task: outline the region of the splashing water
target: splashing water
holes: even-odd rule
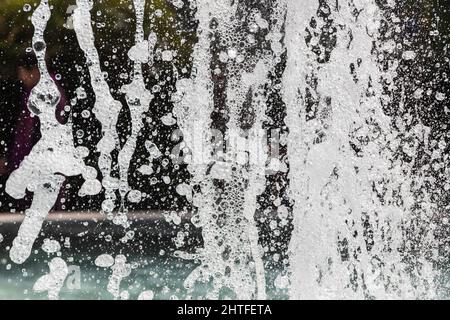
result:
[[[127,103],[130,109],[132,125],[132,132],[125,145],[120,151],[118,160],[120,169],[120,193],[123,199],[130,190],[128,183],[128,172],[131,159],[136,146],[137,136],[142,127],[142,115],[146,112],[153,97],[151,93],[146,89],[142,72],[142,63],[148,63],[156,41],[156,36],[153,32],[149,36],[149,41],[144,41],[144,37],[143,22],[145,1],[134,0],[134,5],[137,17],[136,40],[135,46],[131,48],[128,54],[130,58],[134,63],[134,71],[131,83],[121,88],[126,96]],[[131,191],[130,195],[134,194]]]
[[[48,291],[48,298],[51,300],[55,300],[59,298],[59,293],[61,289],[68,274],[68,270],[66,262],[60,258],[55,258],[50,261],[48,265],[50,270],[49,274],[40,277],[34,285],[33,288],[34,291],[39,292]]]
[[[101,153],[98,161],[98,165],[102,175],[102,185],[105,189],[105,199],[102,204],[102,208],[105,213],[111,214],[114,209],[116,197],[114,191],[118,186],[119,180],[111,176],[111,162],[112,164],[111,152],[117,147],[119,143],[116,129],[116,125],[121,107],[121,103],[112,97],[108,84],[104,78],[100,65],[100,61],[98,53],[94,43],[94,36],[91,23],[90,11],[92,7],[92,3],[87,0],[77,0],[77,7],[74,12],[73,17],[73,25],[81,48],[84,52],[89,66],[89,72],[91,76],[91,82],[96,98],[93,112],[102,125],[103,136],[97,145],[97,150]]]
[[[85,149],[74,147],[70,123],[65,125],[60,124],[55,117],[55,110],[60,98],[60,94],[46,67],[45,58],[46,45],[43,34],[51,14],[47,1],[43,0],[34,12],[32,18],[32,22],[35,28],[33,39],[33,48],[37,58],[40,75],[39,83],[33,89],[30,96],[28,106],[31,112],[38,117],[41,123],[41,131],[42,137],[29,154],[20,165],[20,167],[11,174],[6,184],[6,190],[8,194],[17,199],[24,197],[27,190],[34,192],[33,202],[28,210],[11,248],[10,253],[11,260],[19,264],[24,262],[29,257],[34,243],[40,231],[43,222],[49,211],[54,205],[65,176],[83,175],[86,180],[84,186],[88,184],[95,185],[99,183],[92,174],[93,168],[85,165],[82,159],[87,156]]]
[[[288,5],[286,44],[290,55],[284,80],[284,88],[288,112],[288,124],[292,135],[290,151],[291,167],[291,182],[296,193],[295,218],[295,236],[291,244],[293,283],[291,295],[302,298],[381,298],[406,297],[411,298],[426,294],[432,284],[431,264],[420,257],[414,257],[422,261],[423,265],[413,267],[423,282],[413,286],[408,279],[408,265],[400,252],[403,241],[401,227],[413,219],[414,194],[407,186],[412,184],[412,177],[407,174],[411,169],[394,160],[394,155],[389,149],[389,144],[397,143],[398,135],[389,118],[383,114],[382,106],[379,102],[383,93],[379,80],[383,77],[371,44],[378,38],[379,10],[374,1],[355,1],[350,5],[333,6],[323,3],[318,9],[315,1],[299,4],[292,0]],[[335,44],[331,49],[320,44],[320,30],[326,25],[334,30]],[[288,24],[298,25],[298,14],[301,10],[304,24],[296,34]],[[419,135],[426,135],[426,128],[419,125],[417,129]],[[308,108],[314,108],[315,117],[309,117]],[[318,24],[312,27],[310,22],[314,19]],[[314,44],[319,47],[317,51],[313,49]],[[384,190],[382,196],[378,193],[380,189]]]
[[[421,53],[400,45],[394,33],[401,29],[395,1],[355,0],[344,1],[310,0],[270,0],[256,4],[243,1],[171,1],[173,12],[192,10],[196,37],[185,66],[180,67],[181,53],[171,49],[154,25],[146,28],[146,9],[151,8],[150,16],[159,17],[164,14],[144,0],[133,0],[136,28],[133,45],[127,51],[132,71],[116,93],[108,84],[96,46],[92,17],[93,1],[77,0],[73,16],[74,33],[85,58],[95,99],[93,112],[101,127],[101,138],[96,146],[98,170],[85,164],[90,151],[84,146],[75,147],[71,120],[65,124],[59,123],[54,113],[62,95],[47,69],[44,35],[51,13],[48,0],[41,0],[31,18],[34,28],[32,47],[37,58],[40,78],[30,95],[28,108],[40,121],[41,138],[6,182],[6,193],[17,199],[24,198],[27,190],[33,193],[33,199],[9,252],[12,261],[20,265],[29,257],[44,221],[57,200],[66,177],[82,176],[84,182],[78,191],[80,197],[102,195],[101,210],[113,224],[122,226],[126,234],[119,239],[124,245],[136,239],[128,207],[146,203],[145,185],[160,190],[153,178],[169,165],[186,166],[188,179],[183,179],[167,174],[161,178],[188,204],[176,212],[163,212],[175,231],[173,257],[196,263],[183,282],[186,298],[196,297],[200,286],[206,287],[204,297],[211,299],[268,299],[270,287],[293,299],[356,299],[437,298],[442,290],[438,286],[446,241],[438,236],[446,211],[442,194],[450,188],[445,160],[436,160],[448,149],[445,140],[436,138],[436,129],[416,111],[424,96],[433,97],[435,103],[447,103],[445,88],[423,89],[405,75],[411,72],[407,65],[419,59]],[[120,287],[134,273],[130,257],[107,247],[108,253],[99,254],[92,264],[110,272],[107,290],[115,299],[128,299],[131,292]],[[47,291],[49,299],[57,299],[68,273],[67,263],[58,257],[49,262],[50,273],[41,277],[34,286],[35,292]],[[170,139],[182,142],[170,154],[157,137],[165,130],[154,128],[157,118],[163,127],[176,127]],[[120,132],[121,115],[126,104],[130,117],[130,132],[124,139]],[[59,242],[46,238],[42,248],[46,253],[65,254]],[[198,247],[188,246],[191,226],[200,230],[202,242]],[[150,155],[146,164],[134,160],[142,139],[145,152]],[[144,285],[137,299],[152,300],[157,294]],[[165,96],[174,109],[162,112],[158,102]],[[140,186],[130,183],[135,171],[146,181]],[[411,99],[415,99],[414,108],[408,109]],[[164,66],[164,77],[156,76]],[[434,159],[434,167],[423,164]]]

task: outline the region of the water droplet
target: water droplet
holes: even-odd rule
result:
[[[435,96],[436,98],[436,100],[441,101],[445,100],[446,96],[445,94],[441,92],[437,92]]]
[[[35,50],[37,52],[43,51],[46,47],[46,46],[45,42],[41,41],[38,41],[33,44],[34,51]]]
[[[403,59],[407,60],[411,60],[415,58],[416,57],[416,53],[413,51],[409,51],[411,50],[403,52],[402,57]]]
[[[154,298],[154,294],[153,291],[149,290],[145,291],[144,291],[139,294],[138,299],[139,300],[152,300]]]
[[[128,194],[128,200],[133,203],[137,203],[141,201],[142,196],[141,192],[138,190],[131,190]]]
[[[94,263],[95,263],[96,266],[105,268],[107,267],[112,267],[110,266],[114,265],[114,259],[111,255],[107,254],[102,254],[96,258]]]
[[[90,111],[88,110],[83,110],[81,113],[82,117],[85,118],[89,118],[90,116]]]

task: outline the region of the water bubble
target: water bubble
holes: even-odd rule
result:
[[[84,118],[89,118],[91,113],[90,112],[89,110],[84,110],[81,112],[81,116]]]
[[[445,100],[446,96],[445,94],[441,92],[437,92],[435,96],[436,98],[436,100],[441,101]]]
[[[84,176],[82,177],[87,178],[85,182],[83,184],[79,191],[79,195],[81,196],[85,196],[86,195],[91,196],[96,195],[100,193],[102,189],[102,186],[100,182],[96,179],[85,177],[89,174],[82,175]],[[95,176],[97,175],[97,171],[93,168],[92,168],[95,172]]]
[[[168,62],[173,60],[173,54],[171,50],[164,50],[161,54],[162,59],[163,61],[167,61]]]
[[[114,201],[109,199],[103,201],[101,207],[102,205],[102,210],[107,213],[109,213],[113,211],[115,206]]]
[[[138,168],[138,170],[141,174],[146,175],[151,175],[153,173],[153,169],[152,166],[148,165],[142,165],[142,166]]]
[[[84,88],[82,87],[78,87],[76,90],[77,99],[82,100],[82,99],[86,99],[87,95]]]
[[[128,223],[128,219],[126,214],[122,213],[121,213],[114,216],[113,221],[114,224],[124,226],[122,227],[126,227]]]
[[[58,241],[51,239],[47,239],[49,238],[45,239],[44,240],[42,247],[41,247],[43,251],[44,251],[47,253],[55,253],[59,251],[60,251],[61,247],[60,243]]]
[[[161,86],[157,85],[154,85],[152,88],[152,93],[156,93],[161,91]]]
[[[249,25],[249,32],[254,33],[258,32],[259,28],[258,24],[257,23],[253,23]]]
[[[409,51],[411,50],[403,52],[402,57],[403,59],[407,60],[411,60],[415,58],[416,57],[416,53],[413,51]]]
[[[176,124],[176,119],[174,118],[170,112],[162,117],[161,118],[162,123],[167,126],[171,126]]]
[[[131,190],[128,194],[128,200],[133,203],[137,203],[141,201],[142,195],[140,191],[138,190]]]
[[[107,254],[102,254],[96,258],[94,263],[95,263],[96,266],[105,268],[107,267],[112,267],[110,266],[114,265],[114,259],[111,255]]]
[[[219,59],[222,63],[226,63],[228,61],[229,57],[227,53],[223,51],[222,52],[221,51],[219,55]]]
[[[79,146],[75,148],[76,154],[76,156],[82,158],[84,158],[88,156],[90,152],[88,148],[84,146]]]
[[[422,97],[423,93],[423,89],[419,88],[415,90],[413,94],[413,97],[416,99],[420,99]]]
[[[23,7],[23,11],[26,12],[30,12],[32,8],[30,4],[25,4]]]
[[[144,291],[139,294],[138,299],[139,300],[152,300],[154,297],[154,292],[151,290],[146,290],[148,291]]]
[[[237,50],[233,48],[232,48],[230,49],[229,49],[227,53],[229,58],[231,59],[235,59],[237,56]]]
[[[76,131],[76,137],[80,139],[84,136],[84,131],[81,129],[80,129]]]

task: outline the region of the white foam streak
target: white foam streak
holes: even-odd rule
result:
[[[351,4],[342,3],[337,7],[330,3],[330,18],[336,26],[336,42],[328,61],[318,63],[318,58],[306,41],[310,20],[314,17],[320,29],[320,19],[317,15],[318,6],[316,1],[288,1],[288,13],[286,25],[286,41],[288,60],[283,82],[284,98],[287,105],[287,123],[290,131],[289,148],[291,194],[295,201],[294,214],[295,228],[291,243],[291,297],[312,299],[331,298],[415,298],[423,288],[415,289],[407,272],[407,267],[399,251],[403,243],[401,229],[412,211],[413,195],[408,187],[411,183],[411,177],[401,175],[409,169],[400,167],[387,147],[388,143],[396,139],[395,130],[390,124],[390,119],[384,115],[380,101],[381,91],[379,82],[381,75],[375,56],[371,53],[373,41],[377,41],[379,10],[374,0],[360,0],[352,3],[360,13],[356,18]],[[308,120],[307,90],[313,91],[317,104],[317,117]],[[358,137],[367,137],[370,142],[362,147],[361,156],[356,156],[350,144]],[[390,190],[383,204],[373,190],[372,186],[388,180],[384,187]],[[403,206],[395,205],[392,190],[402,189],[400,196],[404,202]],[[374,238],[368,239],[363,225],[366,218]],[[308,80],[312,75],[317,81],[317,86],[313,88]],[[356,67],[355,75],[350,73],[350,64]],[[317,143],[318,129],[323,135]],[[373,242],[374,246],[368,246],[366,241]]]
[[[96,180],[88,175],[91,168],[85,166],[82,159],[87,154],[82,154],[74,147],[71,123],[64,125],[60,124],[56,118],[55,114],[60,98],[59,90],[48,72],[45,60],[46,44],[43,35],[51,15],[50,8],[46,0],[42,0],[40,4],[33,13],[32,22],[35,28],[33,39],[33,48],[37,58],[40,75],[39,83],[32,89],[29,99],[28,107],[33,114],[39,117],[40,122],[41,138],[21,163],[18,169],[11,173],[6,184],[6,192],[16,199],[24,198],[26,189],[35,193],[30,208],[26,210],[26,215],[19,229],[17,237],[14,239],[10,254],[11,259],[16,263],[22,263],[29,257],[34,243],[40,231],[44,220],[56,201],[65,176],[83,175],[86,180],[85,184]]]
[[[152,52],[155,42],[149,47],[148,43],[144,41],[144,34],[143,25],[145,0],[134,0],[134,4],[136,15],[136,25],[135,45],[129,52],[142,51],[144,52],[137,56],[146,57],[140,60],[133,55],[129,54],[134,63],[134,70],[131,83],[122,87],[122,93],[124,91],[131,116],[131,127],[132,131],[125,144],[119,153],[118,159],[120,174],[120,183],[119,190],[121,195],[122,207],[124,206],[123,202],[130,189],[128,182],[128,173],[131,160],[136,147],[136,144],[139,133],[143,126],[142,118],[145,112],[147,112],[153,96],[146,88],[142,72],[142,62],[148,62],[149,51]]]
[[[77,7],[73,14],[73,24],[79,44],[85,55],[87,62],[91,79],[91,84],[95,94],[96,100],[93,108],[93,112],[102,125],[102,130],[103,136],[97,145],[97,149],[100,153],[98,164],[103,177],[102,183],[105,190],[105,201],[102,207],[107,213],[111,213],[114,208],[115,192],[118,186],[116,179],[111,176],[111,168],[112,162],[111,153],[119,144],[116,126],[121,107],[121,103],[113,98],[100,66],[100,61],[98,53],[94,43],[94,36],[90,12],[92,5],[89,0],[77,0]]]

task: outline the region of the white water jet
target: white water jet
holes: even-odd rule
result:
[[[131,127],[132,131],[124,146],[119,152],[118,161],[120,172],[120,182],[119,191],[121,195],[122,205],[122,210],[124,210],[124,200],[130,189],[128,182],[128,173],[131,160],[136,147],[138,135],[143,125],[142,116],[147,111],[154,96],[146,89],[142,71],[142,63],[148,63],[153,64],[153,61],[150,61],[156,41],[156,36],[153,32],[149,36],[149,41],[144,40],[144,35],[143,24],[144,18],[145,0],[134,0],[133,2],[136,14],[136,26],[135,45],[130,50],[128,54],[134,65],[134,69],[131,83],[122,87],[122,93],[124,91],[131,116]]]
[[[207,297],[217,298],[222,295],[224,289],[231,289],[238,299],[266,299],[266,287],[264,266],[262,259],[262,249],[258,243],[259,238],[255,219],[257,196],[264,192],[267,155],[267,146],[262,134],[263,123],[266,119],[266,97],[264,93],[264,87],[269,81],[267,77],[276,68],[274,63],[281,53],[280,36],[284,11],[278,7],[273,21],[278,21],[270,31],[272,52],[266,52],[255,57],[249,57],[245,51],[239,52],[235,49],[238,40],[226,40],[232,30],[239,30],[239,20],[234,19],[239,6],[237,2],[220,1],[215,3],[199,2],[197,12],[199,40],[194,50],[193,69],[197,72],[190,80],[184,79],[178,80],[177,86],[178,94],[182,96],[181,101],[176,106],[174,113],[183,132],[186,144],[192,152],[188,167],[193,175],[191,186],[197,183],[201,184],[201,193],[194,194],[193,203],[198,210],[197,214],[193,219],[197,221],[196,225],[202,227],[204,246],[197,254],[190,255],[179,253],[181,257],[198,259],[203,263],[185,280],[185,287],[192,289],[196,281],[205,282],[212,281],[212,288]],[[219,55],[220,61],[226,64],[220,72],[227,72],[226,105],[229,117],[225,134],[229,142],[223,158],[211,158],[211,139],[214,134],[209,117],[213,103],[211,91],[214,85],[209,67],[213,58],[211,53],[212,45],[209,34],[214,34],[225,42],[222,46],[230,49],[226,52],[222,51]],[[251,107],[254,112],[254,119],[249,135],[245,138],[245,131],[241,128],[240,119],[246,98],[250,93]],[[247,142],[251,147],[249,158],[243,148]],[[217,25],[217,30],[211,30],[210,26],[213,20]],[[224,188],[217,187],[217,183],[223,184]],[[208,107],[205,112],[205,101]],[[200,132],[195,128],[203,128]],[[203,113],[202,118],[197,117]]]
[[[40,119],[41,138],[21,163],[18,169],[12,172],[6,184],[6,192],[16,199],[24,198],[27,189],[35,194],[30,208],[26,210],[26,215],[10,250],[11,260],[19,264],[23,263],[29,256],[33,245],[41,229],[44,220],[55,203],[65,176],[83,175],[86,184],[96,184],[100,183],[91,174],[93,168],[86,166],[82,160],[87,154],[83,148],[75,148],[73,141],[71,122],[63,125],[58,122],[55,115],[56,107],[60,100],[60,94],[56,85],[48,72],[45,60],[46,46],[44,38],[44,32],[51,13],[47,0],[43,0],[34,12],[31,19],[34,26],[33,49],[37,58],[40,75],[39,82],[32,90],[29,98],[28,107],[32,113]]]
[[[109,281],[107,287],[107,291],[111,293],[116,299],[120,297],[120,298],[125,299],[129,296],[127,291],[120,291],[120,286],[121,282],[124,278],[129,276],[131,272],[131,265],[126,262],[126,256],[118,254],[115,258],[114,265],[111,266],[112,274],[109,278]]]
[[[288,111],[286,121],[290,130],[289,148],[291,193],[295,201],[294,212],[295,229],[291,243],[291,297],[312,299],[335,298],[413,298],[421,295],[434,296],[426,284],[430,285],[433,277],[424,259],[422,268],[413,271],[422,275],[424,285],[413,286],[408,271],[408,266],[400,252],[403,243],[402,228],[412,217],[413,195],[410,187],[412,180],[406,173],[410,170],[396,162],[388,147],[396,139],[396,133],[388,117],[384,115],[381,103],[381,71],[371,50],[373,41],[377,41],[380,13],[374,0],[363,0],[337,4],[325,2],[320,8],[316,1],[287,1],[286,42],[288,61],[283,83],[284,97]],[[336,29],[336,43],[330,54],[328,61],[317,61],[324,58],[312,51],[312,46],[320,40],[313,36],[308,45],[307,37],[314,33],[310,22],[314,19],[318,30],[331,19]],[[317,104],[317,117],[308,120],[307,95],[311,92]],[[356,156],[352,144],[359,138],[367,137],[369,142],[361,147],[361,156]],[[373,185],[380,185],[388,191],[382,200],[373,189]],[[327,21],[322,21],[318,15],[320,11],[330,14]],[[403,205],[397,205],[396,198],[401,198]],[[312,86],[311,77],[317,80],[316,86]],[[357,66],[354,75],[351,71],[352,66]],[[318,134],[319,130],[322,135],[318,143]],[[322,47],[321,55],[327,48]],[[402,193],[394,194],[399,189]]]
[[[192,224],[201,230],[204,245],[194,252],[176,251],[176,257],[195,260],[200,264],[183,282],[189,298],[200,282],[208,285],[207,298],[267,299],[268,273],[256,217],[268,218],[257,199],[265,195],[269,174],[289,171],[288,191],[291,202],[294,228],[289,248],[289,267],[274,279],[274,287],[288,290],[292,299],[355,299],[434,298],[436,273],[429,257],[435,241],[432,230],[411,236],[415,224],[428,225],[436,209],[426,185],[426,170],[414,168],[412,162],[400,161],[395,153],[399,148],[413,159],[419,143],[428,144],[430,128],[420,122],[407,130],[407,117],[392,117],[385,114],[382,104],[394,100],[398,62],[382,69],[379,56],[397,46],[394,40],[381,40],[380,27],[383,13],[376,0],[326,1],[273,0],[269,12],[242,0],[196,1],[197,41],[193,48],[190,77],[176,69],[177,51],[157,47],[156,30],[145,41],[144,26],[145,0],[133,0],[136,22],[135,42],[127,54],[133,65],[131,80],[121,88],[131,115],[131,133],[120,150],[117,126],[121,103],[113,97],[103,74],[92,27],[92,0],[78,0],[72,22],[78,42],[85,55],[95,97],[93,112],[101,125],[102,137],[97,146],[102,183],[97,180],[97,170],[84,164],[87,148],[74,146],[71,123],[63,125],[56,120],[55,113],[61,95],[46,66],[44,33],[51,14],[47,0],[42,0],[31,17],[34,27],[33,46],[38,62],[40,80],[30,93],[29,110],[40,119],[42,137],[6,183],[6,193],[17,199],[24,198],[27,189],[35,194],[10,251],[11,260],[21,264],[28,258],[45,218],[55,203],[66,176],[82,175],[85,180],[78,195],[94,195],[106,190],[101,208],[115,224],[129,226],[124,199],[138,205],[146,196],[142,190],[132,190],[129,184],[129,173],[138,138],[143,132],[143,118],[155,96],[146,88],[142,65],[148,64],[154,69],[153,52],[158,50],[164,63],[173,64],[177,92],[172,94],[173,110],[167,110],[160,120],[167,127],[178,125],[183,134],[182,151],[191,179],[176,184],[175,192],[191,202],[193,209]],[[267,137],[261,133],[270,119],[268,91],[280,89],[286,107],[287,159],[270,158]],[[106,290],[116,298],[129,299],[129,292],[120,290],[121,281],[130,275],[132,269],[125,255],[102,254],[93,262],[96,266],[112,270]],[[49,299],[56,299],[68,273],[65,261],[57,257],[49,263],[50,273],[40,278],[33,287],[37,291],[48,291]],[[144,138],[150,161],[136,169],[143,175],[153,175],[153,160],[169,154],[159,149],[150,135]],[[418,88],[414,93],[415,100],[427,95],[443,102],[447,96],[442,91],[430,92]],[[45,239],[42,249],[49,254],[64,251],[58,241]],[[183,226],[180,212],[162,213],[167,221],[178,227]],[[178,231],[173,241],[177,250],[185,245],[188,232]],[[290,210],[277,199],[276,210],[287,225]],[[418,53],[406,49],[400,56],[406,61],[414,61]],[[114,217],[117,189],[122,199],[119,214]],[[120,240],[123,245],[136,237],[130,229]],[[144,290],[137,299],[154,299],[153,290]],[[271,79],[284,67],[281,85]],[[79,99],[86,99],[86,91],[80,87],[75,91]],[[165,174],[161,179],[167,186],[176,180]],[[223,150],[216,152],[223,133],[225,137]],[[405,94],[404,90],[397,98],[402,109]],[[116,164],[119,170],[119,180],[111,175]],[[181,1],[171,2],[179,10],[186,4]],[[266,223],[274,230],[278,223],[275,219]],[[118,151],[117,164],[112,158],[113,151]]]
[[[218,252],[214,246],[213,238],[208,231],[208,226],[212,223],[211,219],[212,205],[209,198],[203,195],[208,193],[212,187],[211,181],[206,179],[206,166],[209,162],[212,149],[208,142],[211,138],[210,127],[211,121],[210,117],[213,107],[212,79],[209,66],[211,62],[210,41],[210,27],[209,23],[210,9],[208,4],[200,2],[197,5],[196,19],[200,22],[197,29],[198,41],[194,47],[193,58],[193,73],[189,79],[178,79],[176,84],[177,94],[174,99],[174,108],[173,113],[177,120],[179,127],[183,131],[185,144],[192,151],[188,168],[192,175],[191,185],[200,184],[202,188],[202,194],[194,196],[193,203],[198,207],[198,211],[191,221],[196,221],[195,225],[204,228],[203,237],[205,244],[204,252],[199,253],[203,256],[207,255],[209,250]],[[184,282],[184,286],[189,289],[193,289],[196,281],[201,280],[208,281],[213,272],[207,270],[207,274],[203,275],[201,270],[197,267],[187,278]],[[193,256],[179,253],[181,257],[192,260]]]
[[[48,292],[48,298],[51,300],[56,300],[59,298],[59,294],[69,273],[69,271],[66,263],[62,258],[56,257],[51,260],[48,264],[50,271],[49,273],[39,278],[35,283],[32,289],[37,292]]]
[[[109,280],[107,286],[107,291],[116,299],[120,298],[124,299],[128,299],[129,294],[128,291],[120,291],[120,285],[122,280],[130,275],[132,268],[130,264],[126,262],[126,257],[121,254],[116,255],[115,258],[109,254],[102,254],[96,258],[94,264],[99,267],[111,269],[112,273],[109,277]]]
[[[115,202],[116,198],[115,191],[119,187],[119,183],[118,179],[111,176],[112,161],[111,152],[120,145],[116,127],[120,110],[122,106],[120,102],[114,99],[111,93],[100,66],[100,59],[94,43],[94,36],[90,11],[92,8],[92,2],[88,0],[77,0],[77,6],[73,14],[73,25],[79,44],[85,55],[91,79],[91,84],[94,91],[96,100],[93,109],[94,114],[101,124],[103,136],[97,145],[97,149],[100,153],[98,161],[98,165],[102,175],[102,184],[105,190],[105,199],[102,204],[102,210],[108,214],[112,214],[115,207]]]

